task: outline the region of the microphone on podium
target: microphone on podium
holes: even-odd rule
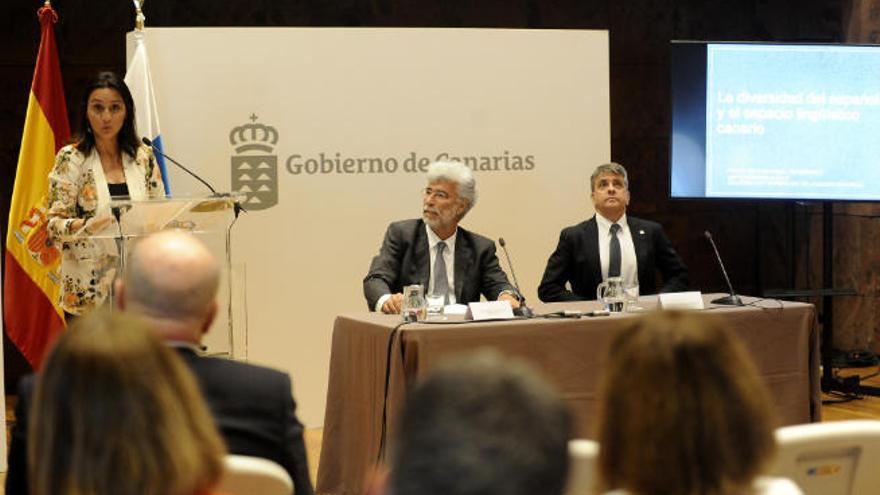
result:
[[[207,182],[198,175],[183,165],[173,158],[166,154],[159,148],[153,144],[152,140],[143,136],[142,141],[145,145],[149,146],[157,153],[161,155],[206,186],[214,195],[218,194],[214,188]]]
[[[503,250],[513,279],[516,292],[520,302],[520,307],[514,313],[527,318],[532,318],[534,315],[533,311],[527,306],[525,298],[521,290],[507,249],[505,240],[503,238],[499,238],[499,243]]]
[[[718,263],[721,269],[729,290],[729,295],[710,301],[710,302],[714,304],[724,305],[743,306],[744,304],[739,296],[735,294],[732,284],[726,271],[725,266],[715,244],[712,235],[707,229],[703,234],[712,246]]]

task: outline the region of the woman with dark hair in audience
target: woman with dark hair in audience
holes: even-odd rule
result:
[[[705,315],[675,312],[660,312],[639,319],[618,334],[611,344],[608,365],[603,381],[598,438],[600,445],[598,464],[599,492],[613,490],[614,495],[747,495],[756,494],[793,495],[802,493],[790,480],[760,476],[775,453],[774,416],[769,395],[745,349],[719,320]]]
[[[173,350],[169,348],[144,324],[130,316],[98,311],[75,321],[71,330],[61,335],[50,354],[38,379],[28,432],[28,464],[31,494],[40,495],[207,495],[222,474],[224,447],[194,379]]]
[[[102,72],[87,84],[81,101],[78,133],[73,144],[63,147],[56,156],[55,164],[49,175],[48,208],[48,231],[50,238],[62,250],[61,273],[62,282],[60,304],[66,315],[78,315],[105,302],[115,271],[116,249],[86,239],[90,235],[110,227],[113,221],[109,205],[112,196],[126,196],[137,200],[164,196],[165,192],[159,168],[151,148],[141,143],[136,133],[134,101],[124,81],[112,72]]]

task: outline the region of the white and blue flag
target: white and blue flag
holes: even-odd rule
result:
[[[134,54],[129,65],[124,79],[132,94],[137,114],[136,116],[137,132],[140,136],[149,138],[155,147],[162,151],[162,137],[159,124],[159,118],[146,47],[144,41],[144,31],[136,31],[134,35],[136,43]],[[171,193],[167,171],[164,158],[160,153],[156,153],[156,158],[160,168],[166,194]]]

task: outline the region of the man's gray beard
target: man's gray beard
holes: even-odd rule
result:
[[[433,219],[428,216],[426,212],[423,212],[423,219],[425,223],[429,226],[433,228],[437,226],[439,223],[439,214],[435,213],[435,217]]]

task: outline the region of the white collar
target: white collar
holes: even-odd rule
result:
[[[625,213],[619,218],[617,222],[613,222],[606,218],[597,211],[595,215],[598,230],[606,233],[610,232],[611,225],[615,223],[621,227],[621,231],[627,230],[628,227],[626,213]]]
[[[426,222],[425,226],[428,238],[429,246],[429,250],[434,251],[438,243],[442,241],[446,243],[448,252],[454,252],[458,229],[457,226],[454,233],[448,238],[444,240],[439,238],[439,237],[431,228]]]
[[[203,355],[205,351],[206,347],[202,345],[187,341],[177,340],[166,340],[165,342],[167,346],[176,349],[188,349],[193,351],[198,355]]]

